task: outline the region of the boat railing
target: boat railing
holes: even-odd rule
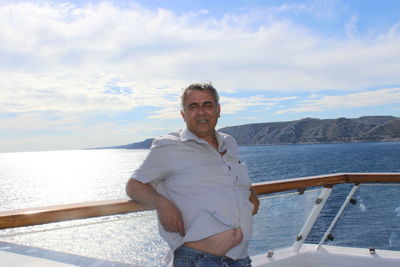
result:
[[[150,210],[150,208],[140,203],[127,199],[119,199],[117,200],[109,200],[70,204],[49,206],[5,211],[0,211],[0,229],[4,229],[18,227],[70,220],[87,218],[134,212],[146,210]],[[400,183],[400,173],[344,173],[289,179],[264,182],[253,184],[253,187],[259,196],[267,194],[296,190],[301,191],[307,188],[320,186],[329,188],[337,184],[341,184],[348,183],[352,184],[371,183]]]
[[[340,173],[333,174],[271,181],[253,184],[253,187],[259,196],[262,206],[266,206],[258,216],[259,218],[255,224],[256,237],[258,231],[265,232],[269,235],[274,232],[279,233],[281,240],[283,231],[287,234],[287,240],[277,245],[277,241],[273,239],[265,243],[273,243],[273,245],[260,248],[262,251],[291,246],[294,252],[298,252],[308,237],[328,199],[331,195],[334,186],[346,184],[351,188],[342,201],[339,209],[333,218],[329,217],[330,221],[319,241],[313,240],[319,247],[327,240],[332,240],[332,233],[348,204],[354,201],[353,197],[360,185],[373,184],[400,184],[400,173]],[[6,211],[0,211],[0,229],[6,229],[65,221],[135,212],[149,210],[151,209],[144,205],[128,199],[111,200],[50,206]],[[270,225],[280,226],[282,231],[269,230]],[[292,207],[282,207],[283,203],[288,203],[288,199],[292,203]],[[285,217],[280,215],[286,211]],[[293,226],[293,221],[298,224]]]

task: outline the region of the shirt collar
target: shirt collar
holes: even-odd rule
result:
[[[206,141],[200,138],[194,134],[187,128],[186,128],[180,131],[180,137],[181,141],[186,141],[193,140],[199,143],[204,144],[208,144]],[[224,138],[222,134],[221,134],[217,131],[215,131],[216,136],[218,143],[218,151],[221,152],[224,150]]]

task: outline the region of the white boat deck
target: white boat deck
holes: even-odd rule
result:
[[[400,252],[396,251],[381,250],[377,250],[375,254],[370,254],[369,249],[329,246],[325,246],[315,251],[316,245],[304,244],[300,253],[297,254],[293,252],[292,248],[283,249],[275,251],[272,257],[267,257],[267,253],[263,255],[252,257],[253,261],[253,267],[315,267],[319,266],[330,267],[335,267],[339,266],[348,267],[370,267],[374,266],[391,267],[396,267],[400,266]]]
[[[67,267],[78,266],[55,261],[42,258],[29,256],[10,252],[2,251],[0,251],[1,266],[16,267],[51,267]]]
[[[325,246],[315,251],[316,245],[305,244],[299,254],[294,253],[292,248],[287,248],[275,251],[271,257],[266,256],[268,253],[251,257],[253,261],[252,267],[317,267],[321,266],[326,267],[335,267],[339,266],[346,267],[396,267],[400,266],[400,251],[377,250],[375,254],[371,254],[368,249],[330,246]],[[84,266],[94,266],[91,264],[75,265],[47,259],[4,251],[0,251],[1,266],[36,267],[61,267]],[[124,263],[125,266],[135,266]],[[94,264],[97,266],[108,266],[99,264],[101,265]]]
[[[40,248],[38,247],[21,245],[0,241],[0,267],[53,267],[92,266],[101,267],[99,266],[110,267],[125,267],[138,266],[133,264],[90,257],[59,251]]]

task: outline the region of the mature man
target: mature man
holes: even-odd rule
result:
[[[256,194],[251,189],[251,182],[245,165],[239,161],[237,144],[231,136],[216,131],[215,129],[220,113],[219,97],[217,92],[211,84],[193,84],[185,88],[181,97],[182,107],[181,114],[186,124],[186,129],[169,134],[154,141],[150,152],[145,160],[128,181],[126,189],[128,195],[133,199],[156,209],[158,214],[160,235],[165,239],[174,255],[174,266],[251,266],[247,251],[252,232],[252,215],[257,213],[259,203]]]

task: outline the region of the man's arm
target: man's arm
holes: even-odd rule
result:
[[[166,231],[173,232],[179,232],[182,237],[185,233],[184,226],[182,216],[180,210],[169,200],[158,193],[150,184],[146,184],[139,181],[130,178],[126,186],[126,192],[129,197],[148,206],[157,210],[159,217],[160,222]]]
[[[260,204],[257,193],[256,192],[253,188],[250,188],[250,193],[251,191],[250,197],[249,199],[252,204],[253,202],[254,207],[253,211],[253,215],[256,215],[258,212],[259,206]]]

